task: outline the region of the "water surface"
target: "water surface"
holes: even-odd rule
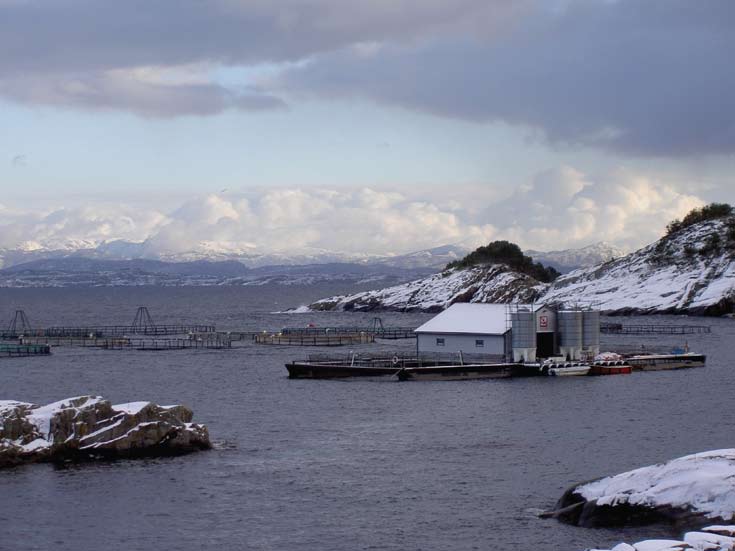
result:
[[[33,465],[0,472],[0,550],[146,549],[387,550],[544,549],[577,550],[670,533],[666,528],[591,531],[536,518],[537,510],[551,507],[570,484],[703,450],[731,447],[734,421],[730,354],[735,337],[735,321],[660,316],[643,322],[713,324],[713,334],[688,338],[691,348],[710,354],[708,368],[612,377],[525,379],[466,382],[396,382],[389,379],[338,381],[289,380],[283,363],[315,350],[251,345],[240,349],[220,351],[129,352],[56,348],[52,357],[0,360],[0,398],[45,403],[74,395],[99,393],[115,402],[142,400],[187,404],[195,411],[195,420],[208,425],[217,449],[184,457],[67,466]],[[272,314],[340,290],[336,287],[265,287],[253,288],[165,288],[0,290],[0,320],[22,306],[35,324],[131,323],[137,306],[147,304],[157,322],[213,323],[222,328],[276,329],[285,325],[371,323],[372,314]],[[431,316],[417,314],[382,314],[385,324],[417,325]],[[413,342],[378,344],[386,350],[411,350]],[[682,340],[675,338],[648,340],[648,344],[682,345]],[[617,337],[619,343],[645,342],[642,338]]]

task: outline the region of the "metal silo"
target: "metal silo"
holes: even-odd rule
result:
[[[535,313],[531,311],[519,311],[511,313],[513,358],[515,362],[523,361],[528,362],[534,362],[536,359],[536,320]]]
[[[596,310],[583,311],[583,347],[592,356],[599,354],[600,348],[600,312]]]
[[[583,346],[583,312],[580,310],[569,310],[565,311],[559,311],[557,315],[557,329],[559,334],[560,352],[563,356],[567,357],[572,360],[576,360],[580,359]]]

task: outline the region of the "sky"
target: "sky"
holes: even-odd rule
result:
[[[728,0],[159,0],[0,0],[0,248],[87,247],[118,239],[144,241],[150,254],[203,250],[261,252],[333,251],[354,254],[398,254],[451,243],[475,246],[497,239],[510,239],[525,248],[556,250],[606,241],[631,251],[658,238],[670,220],[710,201],[735,202],[735,76],[730,55],[735,49],[735,3]]]

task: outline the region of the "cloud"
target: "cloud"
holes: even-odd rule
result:
[[[265,191],[251,197],[224,198],[212,195],[202,200],[197,199],[187,203],[170,215],[171,221],[150,237],[147,243],[148,250],[166,254],[218,249],[230,252],[302,252],[306,250],[324,250],[357,254],[396,254],[469,239],[478,244],[491,238],[496,230],[489,224],[468,224],[454,212],[401,193],[366,188],[350,190],[311,189],[280,189]]]
[[[652,242],[661,236],[669,222],[704,204],[700,197],[681,192],[666,182],[620,170],[594,178],[570,167],[561,167],[539,173],[530,185],[517,192],[510,198],[488,209],[486,216],[495,214],[494,223],[501,229],[498,235],[520,243],[525,249],[548,250],[579,247],[600,241],[608,241],[626,249],[633,249]]]
[[[156,77],[154,68],[140,68],[133,70],[114,70],[74,75],[61,74],[21,75],[0,79],[0,94],[17,102],[76,108],[126,110],[145,116],[166,118],[184,115],[213,115],[229,109],[247,110],[252,111],[285,108],[286,104],[281,99],[254,89],[233,91],[218,85],[205,82],[168,81]]]
[[[614,2],[571,0],[555,11],[538,7],[506,32],[485,37],[475,34],[444,36],[417,44],[389,44],[369,56],[345,50],[314,57],[311,63],[290,69],[282,78],[282,86],[293,93],[322,97],[359,96],[441,116],[480,122],[502,122],[523,127],[555,145],[589,146],[627,154],[650,156],[689,156],[735,152],[735,72],[731,70],[730,52],[735,51],[735,4],[729,0],[712,0],[704,3],[687,0],[618,0]]]
[[[72,208],[53,209],[45,212],[28,211],[0,205],[0,248],[51,249],[80,248],[93,247],[104,241],[119,239],[142,241],[155,232],[167,219],[165,215],[155,210],[143,210],[130,206],[114,204],[90,204]]]
[[[472,248],[496,239],[509,239],[528,249],[546,250],[579,247],[603,240],[630,249],[652,242],[662,234],[667,223],[704,203],[698,196],[680,192],[666,181],[621,170],[602,175],[589,175],[568,166],[542,172],[507,198],[494,198],[481,186],[453,186],[423,189],[405,187],[391,190],[367,188],[298,188],[254,189],[244,193],[212,194],[191,199],[170,212],[99,203],[38,213],[0,207],[0,248],[68,248],[89,247],[119,239],[142,242],[146,256],[173,255],[190,252],[243,254],[330,252],[358,254],[399,254],[457,242]]]

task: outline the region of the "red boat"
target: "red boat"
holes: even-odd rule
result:
[[[632,373],[632,366],[623,361],[602,361],[593,363],[589,372],[589,375],[604,375],[627,374]]]

